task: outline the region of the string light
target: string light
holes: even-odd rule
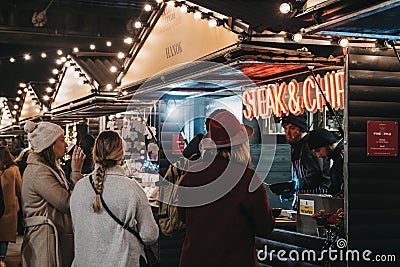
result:
[[[48,55],[44,52],[42,52],[41,55],[42,58],[46,58],[47,56]]]
[[[61,56],[63,53],[63,51],[59,49],[58,51],[57,49],[57,54]]]
[[[95,50],[95,48],[96,48],[94,44],[90,44],[90,46],[89,46],[91,50]]]
[[[107,41],[106,44],[107,47],[111,47],[112,46],[112,42],[111,41]]]
[[[152,6],[150,4],[146,4],[144,7],[144,9],[147,13],[148,12],[152,10]]]
[[[73,52],[78,53],[79,52],[79,48],[78,47],[74,47],[73,50]]]
[[[126,55],[122,52],[119,52],[117,56],[119,59],[123,59],[125,56]]]
[[[24,57],[25,60],[30,60],[31,59],[31,55],[29,54],[25,54]]]
[[[12,57],[8,60],[12,63],[16,62],[15,61],[15,58]]]

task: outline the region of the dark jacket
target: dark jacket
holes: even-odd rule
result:
[[[182,185],[186,187],[197,187],[207,185],[220,179],[221,174],[225,171],[229,180],[239,178],[237,184],[226,194],[216,200],[201,206],[179,209],[179,215],[182,220],[186,219],[186,234],[180,260],[180,267],[195,267],[244,266],[248,267],[258,266],[255,247],[255,236],[267,237],[274,228],[274,221],[264,186],[259,186],[254,192],[249,192],[249,184],[253,178],[259,181],[259,177],[253,170],[231,162],[227,170],[228,160],[218,157],[207,167],[207,163],[194,164],[183,177]],[[181,186],[178,190],[179,202],[182,198],[193,197],[191,193],[181,192]],[[210,194],[214,194],[215,187],[211,188]],[[241,177],[237,176],[242,173]]]
[[[338,144],[335,149],[330,156],[333,161],[333,163],[330,170],[331,184],[328,192],[334,196],[338,194],[343,192],[343,173],[344,151],[344,147],[343,138]]]
[[[300,182],[300,193],[304,193],[317,194],[327,193],[330,186],[330,179],[328,175],[329,171],[329,165],[327,161],[320,159],[309,149],[308,142],[308,135],[307,135],[297,142],[291,145],[291,158],[293,170],[298,178]]]

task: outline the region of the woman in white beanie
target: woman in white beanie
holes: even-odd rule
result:
[[[22,203],[25,229],[22,247],[22,265],[32,267],[38,266],[42,267],[67,266],[71,266],[73,258],[73,236],[72,223],[69,206],[70,195],[75,183],[82,177],[81,171],[85,156],[81,149],[76,146],[72,156],[71,168],[72,166],[71,182],[68,182],[64,173],[60,166],[59,161],[65,154],[67,145],[64,138],[64,130],[59,126],[49,122],[43,122],[35,123],[28,121],[25,125],[24,129],[28,134],[28,140],[33,151],[28,157],[27,164],[23,177],[22,192]]]

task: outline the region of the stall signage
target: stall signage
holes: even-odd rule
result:
[[[299,213],[305,215],[310,215],[310,216],[314,214],[314,200],[310,200],[300,199],[300,208]]]
[[[367,121],[367,156],[398,156],[398,125],[397,121]]]
[[[242,97],[244,107],[243,114],[246,119],[251,120],[254,118],[265,117],[291,113],[297,115],[304,112],[304,108],[313,113],[317,112],[318,110],[322,111],[325,104],[325,100],[312,76],[306,78],[302,83],[294,79],[287,84],[286,82],[278,84],[268,85],[268,87],[260,88],[244,92]],[[325,74],[322,78],[319,74],[316,77],[327,100],[331,104],[332,108],[337,109],[344,107],[344,72],[333,72]]]
[[[172,139],[172,154],[177,155],[179,155],[183,153],[184,147],[184,143],[185,145],[184,139],[181,134],[173,134]]]

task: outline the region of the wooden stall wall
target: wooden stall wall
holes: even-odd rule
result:
[[[399,247],[400,239],[400,229],[396,214],[400,214],[400,156],[387,157],[367,156],[367,120],[400,122],[400,64],[392,49],[385,49],[375,50],[364,48],[350,48],[347,55],[348,81],[346,122],[347,148],[348,196],[348,236],[350,249],[357,249],[361,252],[365,249],[369,249],[374,253],[369,257],[373,258],[375,254],[383,253],[387,255],[396,254],[397,263],[400,259]],[[366,266],[366,262],[350,262],[348,266]],[[382,261],[382,266],[387,266]]]

